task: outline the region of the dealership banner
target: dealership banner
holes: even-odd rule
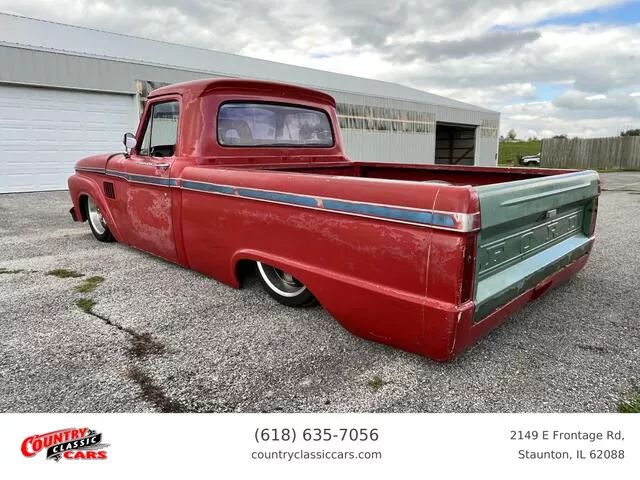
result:
[[[574,414],[197,414],[4,414],[0,416],[0,462],[3,478],[67,478],[83,474],[90,478],[220,478],[254,476],[262,479],[345,478],[390,479],[404,474],[426,478],[616,478],[633,478],[640,469],[640,415],[606,414],[598,415]]]

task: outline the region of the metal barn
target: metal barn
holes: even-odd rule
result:
[[[335,98],[348,154],[353,160],[409,163],[475,165],[496,165],[500,113],[397,84],[322,71],[219,52],[0,13],[0,173],[0,193],[63,189],[77,159],[90,154],[122,149],[121,140],[124,132],[134,130],[148,89],[167,84],[200,78],[221,77],[239,77],[288,82],[312,87],[327,92]]]

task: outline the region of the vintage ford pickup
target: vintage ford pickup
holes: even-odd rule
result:
[[[125,134],[126,153],[93,156],[80,160],[68,181],[74,221],[87,222],[99,241],[116,240],[239,288],[247,265],[255,265],[258,276],[271,296],[289,306],[305,306],[317,300],[337,321],[353,334],[443,361],[450,360],[517,309],[583,268],[592,247],[600,186],[597,172],[580,171],[352,162],[344,154],[333,98],[321,92],[290,85],[232,79],[218,79],[183,83],[156,89],[149,97],[136,135]]]

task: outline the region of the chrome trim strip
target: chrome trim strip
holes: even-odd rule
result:
[[[236,195],[233,187],[221,185],[209,184],[194,181],[182,180],[178,186],[182,188],[188,190],[198,191],[214,193],[232,195]]]
[[[103,174],[105,173],[105,169],[104,168],[84,167],[75,167],[75,170],[78,171],[84,171],[94,173],[99,173]]]
[[[364,216],[379,217],[419,224],[437,225],[442,227],[455,228],[455,220],[451,215],[422,210],[414,210],[400,209],[389,206],[380,206],[371,204],[363,203],[348,202],[340,200],[329,200],[323,199],[323,205],[326,209],[334,211],[342,211],[359,214]]]
[[[361,217],[440,229],[459,232],[470,232],[479,230],[480,224],[480,213],[472,213],[447,212],[400,206],[395,206],[373,203],[289,193],[191,180],[173,179],[145,175],[129,174],[112,170],[107,170],[85,167],[77,167],[76,171],[85,171],[93,173],[100,173],[121,178],[129,182],[147,184],[177,188],[192,191],[244,198],[254,200],[344,214]]]
[[[316,198],[305,195],[293,194],[289,193],[275,192],[250,188],[238,188],[236,189],[238,196],[258,200],[265,200],[277,203],[309,207],[315,208],[319,206],[319,202]]]

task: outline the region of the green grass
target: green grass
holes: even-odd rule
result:
[[[80,293],[89,293],[94,291],[97,287],[99,285],[104,281],[104,278],[100,276],[93,276],[88,278],[80,285],[76,287],[76,291]]]
[[[379,390],[381,388],[390,382],[384,380],[377,375],[367,382],[367,386],[375,391]]]
[[[0,269],[0,274],[16,274],[24,272],[24,270],[20,269],[8,269],[3,267],[1,268]]]
[[[95,301],[89,298],[82,298],[84,299],[80,299],[75,302],[76,306],[77,306],[86,313],[90,313],[92,312],[92,308],[96,305]]]
[[[83,274],[73,270],[65,269],[55,269],[45,273],[47,274],[45,275],[57,276],[55,277],[64,278],[77,278],[85,276]]]
[[[519,165],[519,156],[535,155],[541,152],[542,141],[538,140],[532,140],[530,141],[524,141],[510,142],[502,141],[499,145],[499,164],[506,164],[511,163],[514,165]]]
[[[640,413],[640,390],[633,393],[629,398],[621,401],[618,405],[618,412],[623,413]]]

